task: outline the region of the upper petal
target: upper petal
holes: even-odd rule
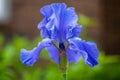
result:
[[[38,29],[41,29],[42,27],[46,27],[44,26],[48,23],[49,19],[49,18],[52,14],[53,13],[51,7],[48,5],[45,6],[40,9],[41,14],[45,17],[44,18],[38,25]]]
[[[64,3],[54,3],[50,5],[52,9],[54,15],[55,14],[54,18],[55,17],[56,17],[58,22],[60,23],[61,21],[60,22],[61,18],[62,10],[63,12],[66,8],[66,4]],[[60,27],[58,26],[57,26],[58,28]]]
[[[82,53],[84,60],[85,58],[85,63],[92,67],[98,64],[97,60],[98,58],[99,53],[95,43],[91,42],[87,42],[78,38],[72,38],[74,39],[69,39],[69,42],[73,44],[74,46],[78,47],[81,52],[82,50],[81,55]]]
[[[63,17],[64,19],[64,12],[66,9],[66,4],[62,3],[54,3],[56,4],[52,4],[50,5],[53,11],[53,15],[52,15],[51,19],[54,19],[54,26],[57,32],[58,38],[60,42],[66,41],[65,40],[65,30],[64,32],[65,27],[63,26],[64,22]]]
[[[37,27],[39,30],[44,27],[45,27],[45,26],[47,22],[48,21],[44,18],[37,26]]]
[[[59,35],[62,41],[62,42],[66,41],[67,37],[66,37],[68,33],[68,29],[75,27],[77,24],[78,17],[77,16],[75,12],[75,9],[71,7],[72,8],[68,8],[61,11],[60,20],[59,25],[60,23],[59,28]]]
[[[51,46],[52,42],[52,40],[48,39],[44,39],[43,41],[38,44],[38,46],[31,50],[27,50],[23,49],[21,50],[20,59],[23,64],[27,66],[31,65],[29,66],[31,66],[38,60],[39,56],[40,53],[43,48]]]
[[[66,9],[66,4],[62,3],[53,3],[55,4],[48,5],[42,8],[41,9],[40,11],[44,17],[44,18],[40,24],[39,22],[38,28],[41,29],[42,32],[44,32],[45,36],[44,38],[48,37],[49,35],[49,38],[54,39],[52,38],[59,40],[59,42],[65,42],[67,39],[66,35],[67,35],[68,32],[67,32],[71,25],[72,27],[72,37],[74,36],[78,36],[78,35],[80,32],[80,27],[77,27],[77,23],[78,17],[75,12],[75,9],[73,7],[67,8]],[[42,34],[40,35],[44,36]],[[55,35],[56,37],[53,36]],[[45,28],[42,28],[43,27]]]
[[[43,27],[40,32],[42,38],[50,38],[50,34],[51,36],[50,32],[51,31],[49,31],[45,28]]]
[[[52,12],[53,14],[51,7],[52,6],[47,5],[43,7],[40,9],[41,14],[45,17],[48,18],[52,15]]]
[[[73,26],[77,25],[78,16],[77,15],[75,11],[75,8],[71,7],[69,8],[68,8],[64,11],[62,12],[65,14],[61,15],[61,16],[64,21],[64,24],[63,25],[67,27],[69,26]],[[62,21],[61,23],[63,23]]]
[[[71,26],[67,29],[67,33],[66,38],[68,39],[76,37],[80,37],[79,36],[82,30],[82,26],[80,25],[81,26],[77,25],[75,27],[71,27]]]

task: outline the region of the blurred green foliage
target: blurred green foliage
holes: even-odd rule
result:
[[[22,48],[31,49],[36,46],[39,41],[41,41],[41,38],[37,38],[33,40],[30,40],[25,37],[15,36],[12,39],[12,40],[5,41],[5,37],[1,34],[0,35],[0,42],[1,40],[0,49],[0,80],[61,80],[62,76],[62,75],[59,69],[57,64],[50,60],[49,56],[45,50],[42,50],[39,60],[36,62],[34,66],[30,67],[29,66],[27,67],[23,65],[20,61],[20,49]],[[90,67],[84,64],[83,60],[82,60],[77,64],[72,63],[69,65],[68,76],[68,80],[119,80],[120,78],[119,73],[120,75],[120,67],[119,56],[105,56],[103,52],[100,52],[99,63],[99,65],[94,67],[95,68],[90,68]]]
[[[78,24],[82,24],[80,25],[87,27],[94,26],[94,21],[95,23],[94,19],[83,14],[79,14],[78,18],[79,16]]]

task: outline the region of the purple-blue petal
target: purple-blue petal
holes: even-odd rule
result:
[[[79,37],[82,30],[82,26],[76,25],[78,26],[72,27],[70,26],[67,31],[66,39],[67,38],[68,39],[76,37]]]
[[[64,42],[63,43],[67,41],[67,37],[66,37],[68,34],[68,32],[67,32],[71,25],[72,27],[72,37],[79,36],[79,35],[81,31],[80,29],[82,28],[77,26],[78,25],[77,23],[78,17],[75,12],[75,9],[72,7],[66,8],[66,4],[62,3],[53,3],[55,4],[48,5],[42,8],[40,11],[44,17],[44,18],[41,23],[38,24],[38,28],[41,29],[41,36],[45,36],[42,38],[48,38],[49,35],[49,38],[56,40],[60,42]],[[71,37],[71,35],[67,36],[70,37]]]
[[[82,26],[80,25],[81,26],[78,25],[72,29],[72,32],[73,36],[71,37],[79,37],[82,30]]]
[[[63,25],[67,27],[69,26],[73,26],[73,27],[77,25],[78,16],[77,15],[75,11],[75,8],[71,7],[69,9],[69,7],[62,13],[64,14],[60,16],[63,18],[64,22],[63,21],[64,24]],[[62,22],[61,21],[61,23],[62,23]]]
[[[29,65],[31,66],[37,61],[39,54],[40,51],[37,50],[37,48],[33,48],[35,49],[29,51],[24,49],[21,50],[21,52],[20,59],[22,63],[26,66],[30,66]],[[34,54],[35,54],[35,55],[34,56]]]
[[[50,32],[51,31],[49,31],[45,28],[43,27],[40,32],[42,38],[50,38],[50,34],[51,36]]]
[[[87,64],[91,66],[92,67],[98,64],[97,60],[99,55],[99,54],[96,44],[93,42],[83,42],[84,47],[86,51],[86,52],[90,53],[87,55],[89,56],[87,60],[89,62]]]
[[[47,52],[49,53],[50,57],[54,62],[58,64],[59,63],[59,59],[58,55],[59,57],[59,52],[57,48],[53,45],[49,46],[51,47],[46,47]]]
[[[69,42],[76,46],[77,47],[78,47],[81,52],[80,53],[82,54],[85,61],[85,64],[87,64],[92,67],[98,64],[97,60],[98,58],[99,53],[97,47],[95,43],[91,42],[87,42],[78,38],[72,38],[74,39],[69,39]],[[87,54],[86,55],[86,53],[87,53]]]
[[[67,8],[67,9],[60,11],[62,12],[60,16],[61,16],[59,24],[60,24],[59,27],[59,34],[60,38],[62,41],[62,42],[66,41],[67,37],[66,37],[68,33],[68,31],[67,33],[68,29],[75,27],[77,24],[78,17],[77,16],[75,12],[75,9],[73,8]]]
[[[52,6],[47,5],[43,7],[40,9],[41,14],[45,17],[48,18],[52,15],[52,12],[53,14],[51,7]]]
[[[53,12],[54,15],[51,17],[56,20],[53,21],[55,21],[54,24],[55,25],[54,28],[55,26],[58,32],[57,34],[60,42],[62,41],[63,42],[67,39],[65,37],[66,33],[65,30],[66,26],[62,26],[64,25],[64,18],[63,20],[64,16],[64,13],[66,9],[66,4],[62,3],[54,3],[56,4],[51,4],[51,5]]]
[[[66,50],[68,61],[68,63],[72,62],[77,63],[82,57],[82,56],[79,52],[74,50],[73,48],[71,49],[72,48],[67,48]]]
[[[61,16],[63,12],[61,11],[64,11],[66,8],[66,4],[62,3],[54,3],[50,5],[52,9],[53,13],[54,14],[55,14],[56,19],[57,17],[58,22],[62,22],[61,21],[62,16]]]
[[[23,49],[22,48],[20,56],[20,60],[23,64],[27,66],[31,66],[38,60],[39,56],[40,53],[43,48],[48,47],[52,45],[52,40],[48,39],[43,39],[43,41],[38,44],[38,46],[31,50],[27,50]]]
[[[47,22],[48,21],[44,18],[38,25],[39,26],[37,26],[39,30],[43,28],[43,26],[44,28]]]

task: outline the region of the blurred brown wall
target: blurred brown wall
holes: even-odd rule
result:
[[[120,45],[119,47],[120,43],[120,0],[103,0],[103,14],[101,18],[103,26],[101,26],[102,30],[101,28],[102,32],[101,31],[102,38],[101,36],[102,43],[101,43],[103,47],[103,49],[104,49],[106,53],[111,54],[120,54]]]
[[[71,6],[76,8],[77,13],[82,13],[94,18],[98,17],[99,10],[98,7],[99,0],[48,0],[50,1],[46,0],[13,0],[13,13],[12,17],[11,22],[0,29],[0,31],[10,34],[21,34],[26,35],[30,37],[38,36],[39,34],[39,32],[37,28],[37,24],[42,20],[42,16],[39,12],[40,8],[44,6],[45,5],[57,2],[63,2],[67,4],[67,5],[71,7]]]

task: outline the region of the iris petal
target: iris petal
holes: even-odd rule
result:
[[[50,36],[49,32],[46,28],[42,28],[40,32],[42,38],[49,38]]]
[[[53,41],[49,39],[45,39],[40,43],[39,42],[38,46],[31,50],[27,50],[23,49],[21,50],[20,59],[23,64],[27,66],[31,66],[38,60],[39,56],[40,53],[43,48],[51,46],[52,42]]]
[[[45,17],[48,18],[52,15],[52,11],[51,6],[47,5],[45,6],[44,7],[40,9],[41,14]]]
[[[50,6],[48,5],[46,6],[44,6],[44,7],[40,9],[41,14],[45,17],[44,18],[38,25],[38,29],[41,29],[42,27],[46,27],[45,26],[48,22],[49,20],[48,19],[52,14],[52,10]]]
[[[72,62],[77,63],[82,57],[82,55],[78,52],[76,51],[72,48],[73,49],[67,48],[66,53],[67,53],[68,63]]]
[[[64,11],[66,8],[66,4],[62,3],[54,3],[56,4],[52,4],[50,5],[52,9],[53,13],[54,14],[55,14],[56,19],[57,17],[58,22],[61,22],[61,19],[59,18],[63,17],[61,15],[63,10]],[[58,27],[59,27],[59,26],[58,25]]]
[[[39,22],[38,28],[42,30],[40,31],[44,32],[40,35],[45,37],[42,38],[46,37],[45,38],[49,36],[49,37],[53,39],[53,38],[59,40],[59,42],[63,42],[64,43],[67,39],[66,40],[67,31],[70,26],[72,26],[72,30],[73,28],[72,33],[73,31],[72,36],[78,36],[80,32],[79,32],[78,28],[79,29],[81,28],[77,27],[77,23],[78,17],[75,12],[75,9],[73,7],[67,8],[66,9],[66,4],[62,3],[56,3],[54,4],[48,5],[42,8],[40,11],[44,17],[44,18],[40,24]],[[46,28],[41,28],[44,26]],[[75,31],[76,33],[76,34],[74,33]],[[47,35],[44,35],[45,34]],[[57,37],[54,37],[55,36]]]
[[[76,26],[78,18],[77,14],[75,12],[75,8],[71,7],[69,8],[68,8],[63,12],[64,14],[60,16],[62,17],[63,15],[64,23],[63,25],[67,27],[70,26]]]
[[[79,51],[82,55],[85,61],[85,64],[87,64],[92,67],[98,64],[97,60],[99,52],[98,54],[98,50],[95,43],[91,42],[85,42],[85,41],[78,38],[72,38],[74,39],[69,39],[69,42],[78,48],[80,51]]]
[[[59,33],[60,31],[59,35],[62,41],[65,42],[66,41],[67,31],[69,29],[71,28],[69,27],[74,27],[78,24],[77,23],[78,18],[75,12],[75,9],[73,8],[69,8],[62,10],[60,21],[59,25],[60,23],[59,28]]]
[[[57,35],[58,33],[59,40],[60,42],[64,42],[65,40],[65,34],[66,34],[65,30],[66,26],[62,26],[64,25],[64,21],[66,21],[62,18],[64,18],[64,12],[66,9],[66,4],[62,3],[62,4],[57,3],[59,4],[51,4],[52,9],[55,16],[53,17],[55,20],[55,22],[54,23],[56,28],[58,32]]]
[[[59,54],[58,56],[59,53],[57,48],[53,45],[49,46],[51,47],[46,47],[46,51],[47,50],[49,54],[51,59],[56,63],[58,64],[59,62],[59,57],[58,59]]]
[[[66,39],[67,37],[67,39],[76,37],[80,37],[79,36],[82,30],[82,26],[78,26],[78,25],[74,27],[72,27],[70,26],[67,31]]]
[[[72,31],[73,36],[71,37],[79,37],[80,34],[82,30],[82,26],[77,26],[79,25],[75,26],[72,30]]]
[[[45,18],[37,25],[39,26],[37,26],[39,30],[43,28],[43,26],[44,28],[47,22]]]

